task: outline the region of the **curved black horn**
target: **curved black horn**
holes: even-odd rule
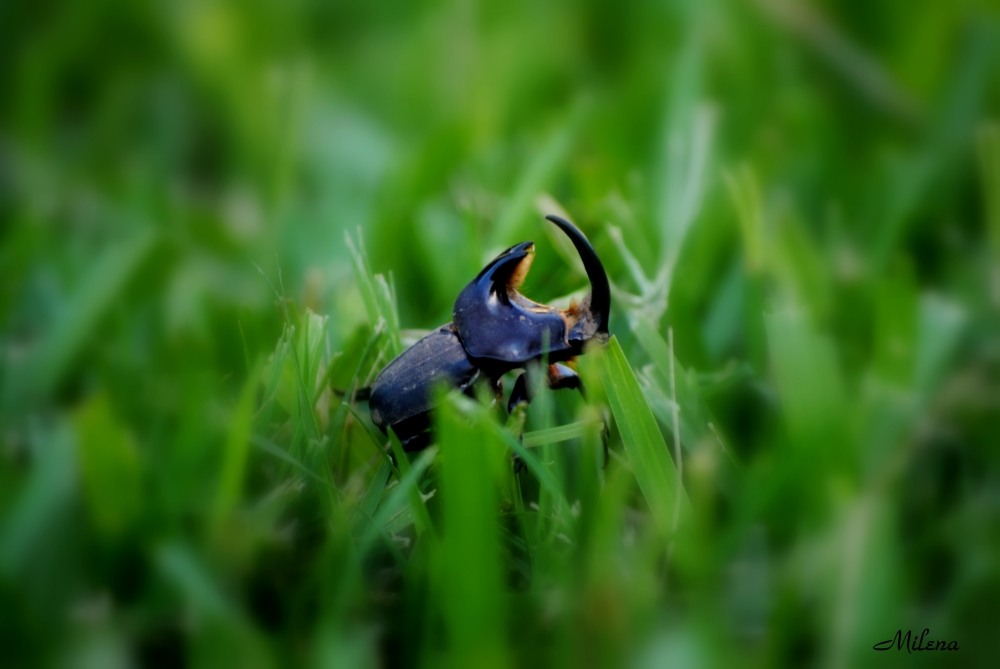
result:
[[[558,216],[548,214],[545,218],[559,227],[571,240],[579,254],[591,285],[591,309],[593,314],[598,322],[597,332],[607,334],[608,330],[610,305],[610,293],[609,282],[604,268],[591,244],[584,234],[573,224]]]

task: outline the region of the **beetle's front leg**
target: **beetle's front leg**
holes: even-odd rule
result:
[[[560,363],[550,365],[548,383],[550,388],[555,389],[577,389],[585,398],[586,394],[582,380],[576,371],[569,367]],[[609,438],[609,427],[606,419],[602,419],[601,437],[604,454],[604,467],[607,466],[609,455],[608,436]]]
[[[548,387],[555,390],[562,389],[578,389],[581,394],[585,394],[582,381],[577,372],[568,366],[560,363],[549,364],[547,379]],[[508,402],[508,413],[512,413],[515,407],[521,403],[529,404],[532,399],[531,388],[528,379],[529,374],[527,371],[518,376]]]
[[[556,363],[549,366],[549,370],[547,382],[549,387],[553,389],[578,389],[585,397],[585,391],[582,380],[575,370],[561,363]],[[518,376],[508,402],[508,413],[512,413],[517,406],[522,403],[526,405],[532,400],[527,371]],[[601,436],[604,453],[604,465],[606,468],[609,456],[608,449],[609,426],[606,419],[604,419],[601,431]]]
[[[528,387],[526,381],[529,374],[525,371],[517,377],[509,399],[507,407],[509,414],[513,414],[515,407],[522,403],[526,404],[530,403],[530,399]]]
[[[584,386],[580,377],[577,372],[568,366],[561,363],[556,363],[549,366],[548,386],[552,389],[576,389],[580,391],[581,395],[585,396]]]

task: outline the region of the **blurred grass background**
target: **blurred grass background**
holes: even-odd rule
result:
[[[731,666],[984,665],[997,662],[1000,602],[1000,27],[993,2],[790,0],[519,2],[43,2],[0,4],[0,657],[4,666]],[[443,397],[437,447],[391,464],[379,454],[365,404],[352,395],[418,333],[447,321],[455,295],[496,251],[528,238],[539,247],[524,293],[540,301],[558,300],[586,284],[541,214],[563,211],[583,227],[604,260],[614,287],[611,349],[580,361],[593,393],[542,395],[527,413],[523,449],[490,411]],[[871,646],[908,629],[958,641],[959,653],[874,652]],[[612,417],[608,466],[597,433],[603,416]],[[510,453],[520,448],[529,470],[513,476]]]

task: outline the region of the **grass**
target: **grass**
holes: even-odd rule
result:
[[[0,15],[0,325],[0,664],[7,666],[864,666],[917,660],[871,646],[909,629],[960,644],[959,653],[922,653],[926,665],[992,665],[1000,595],[996,500],[1000,484],[1000,58],[997,16],[976,3],[717,2],[428,5],[390,2],[359,5],[198,3],[164,7],[114,1],[5,4]],[[364,392],[382,367],[426,332],[450,320],[454,297],[484,264],[509,245],[534,238],[538,252],[523,293],[538,301],[565,305],[587,292],[575,253],[541,216],[563,214],[584,229],[607,268],[612,286],[611,341],[578,361],[587,394],[541,390],[527,411],[440,392],[434,446],[409,455],[371,423]]]

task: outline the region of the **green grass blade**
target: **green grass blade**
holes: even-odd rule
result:
[[[346,406],[347,410],[353,415],[358,424],[362,428],[375,450],[376,449],[386,464],[387,462],[393,474],[397,475],[397,479],[401,479],[404,474],[392,462],[384,447],[385,437],[380,435],[371,428],[360,413],[352,406],[346,402],[341,406]]]
[[[92,397],[75,412],[75,424],[83,490],[92,523],[101,534],[116,536],[123,534],[141,514],[143,502],[142,472],[138,449],[131,431],[119,423],[108,397],[102,393]]]
[[[390,536],[397,534],[414,524],[418,528],[419,533],[419,526],[415,518],[412,505],[408,505],[401,510],[396,516],[387,521],[382,530]]]
[[[918,320],[918,299],[916,279],[910,266],[902,263],[890,275],[879,282],[874,291],[875,311],[873,370],[878,377],[903,389],[911,388],[914,380],[915,356]]]
[[[681,503],[682,516],[687,513],[684,508],[690,505],[682,488],[678,489],[677,472],[666,445],[640,386],[618,342],[613,335],[605,352],[599,353],[601,377],[608,400],[614,415],[639,486],[659,526],[666,532],[671,527],[675,505]]]
[[[924,394],[929,394],[942,377],[950,356],[954,353],[967,320],[967,313],[958,303],[939,296],[927,295],[921,299],[919,309],[919,332],[917,338],[915,377],[917,389]]]
[[[343,353],[339,351],[332,355],[329,361],[326,365],[323,375],[316,387],[316,392],[314,401],[318,400],[320,396],[330,383],[332,375],[334,374],[339,362],[343,355]]]
[[[743,254],[748,274],[755,274],[762,271],[765,265],[765,243],[763,213],[760,191],[754,172],[748,164],[742,164],[734,171],[727,171],[724,176],[728,192],[736,210],[743,243]]]
[[[318,384],[320,366],[322,362],[329,323],[329,317],[318,315],[307,309],[302,320],[308,325],[307,335],[303,339],[303,349],[306,354],[304,367],[306,371],[305,382],[306,387],[309,392],[309,400],[310,406],[314,405],[322,386]]]
[[[259,380],[260,367],[259,363],[251,372],[244,385],[230,419],[228,432],[223,451],[222,464],[218,479],[213,513],[216,523],[222,520],[234,509],[241,499],[250,437],[252,432],[253,412]]]
[[[740,475],[741,466],[719,432],[711,426],[718,424],[702,397],[697,377],[683,367],[673,355],[677,403],[679,407],[679,425],[681,442],[688,451],[692,451],[700,444],[706,442],[719,443],[726,454],[726,460],[734,472]],[[652,324],[641,317],[632,320],[632,327],[637,339],[654,364],[654,372],[651,376],[654,385],[647,389],[647,399],[657,418],[671,430],[675,429],[672,408],[670,377],[671,351],[667,343]]]
[[[216,582],[188,546],[176,543],[160,546],[155,553],[155,564],[168,582],[172,583],[199,615],[213,619],[232,620],[239,618],[239,613],[228,600],[218,586]]]
[[[250,442],[259,449],[287,463],[315,481],[325,486],[331,486],[330,482],[318,475],[306,466],[297,458],[293,456],[276,444],[262,436],[255,434],[250,437]]]
[[[272,356],[265,373],[268,379],[264,390],[263,401],[255,419],[255,431],[262,433],[268,430],[274,406],[278,400],[279,385],[281,380],[289,347],[294,334],[294,326],[286,326]]]
[[[523,442],[526,447],[532,447],[575,439],[584,437],[587,433],[589,428],[589,424],[585,422],[581,421],[551,428],[528,432],[523,435]]]
[[[762,496],[772,508],[784,507],[794,503],[796,511],[806,517],[820,517],[831,502],[828,492],[816,483],[836,474],[846,476],[853,471],[858,452],[856,441],[852,438],[843,385],[832,344],[828,339],[815,331],[803,313],[787,311],[764,315],[775,383],[782,408],[787,437],[778,443],[779,454],[768,481],[767,494]]]
[[[544,465],[533,452],[511,435],[497,426],[496,432],[502,439],[505,446],[520,457],[530,472],[535,475],[544,490],[548,490],[556,499],[566,502],[562,487],[550,469]],[[543,442],[546,443],[553,443],[558,440]]]
[[[398,310],[395,301],[395,292],[382,274],[373,274],[370,265],[360,229],[357,231],[357,244],[345,231],[345,238],[351,257],[355,277],[369,321],[374,328],[380,320],[385,323],[390,345],[391,358],[397,356],[402,350],[399,328]]]
[[[441,606],[451,650],[451,667],[498,667],[506,665],[505,648],[504,602],[501,596],[501,571],[498,516],[497,456],[503,453],[495,433],[481,430],[469,422],[453,396],[449,396],[439,404],[435,419],[441,454],[440,476],[442,515],[441,586]]]
[[[400,354],[403,350],[401,342],[398,312],[396,308],[394,292],[382,274],[376,274],[374,278],[378,308],[380,314],[386,322],[387,326],[386,330],[390,341],[390,359]]]
[[[3,522],[0,526],[0,574],[11,576],[23,569],[27,569],[39,543],[43,541],[47,529],[72,506],[76,492],[77,463],[72,426],[69,421],[61,421],[41,434],[35,435],[37,456],[29,477],[9,508],[4,510]]]
[[[428,511],[419,487],[414,487],[409,492],[410,507],[415,521],[418,534],[423,535],[427,533],[434,537],[434,528]],[[393,450],[402,478],[409,474],[411,467],[408,455],[404,451],[398,437],[390,430],[390,437]]]
[[[514,424],[501,427],[483,406],[460,397],[452,397],[451,401],[455,402],[466,417],[471,418],[479,429],[493,434],[511,451],[520,457],[530,472],[535,475],[545,492],[550,493],[553,498],[562,502],[566,501],[564,491],[557,478],[547,466],[543,465],[537,454],[528,449],[528,443],[522,443],[511,430],[523,424],[524,408],[520,408],[511,418]],[[581,434],[585,432],[574,423],[569,426],[557,427],[533,432],[538,443],[532,445],[543,445],[571,438],[568,434]]]
[[[368,524],[373,516],[385,490],[386,483],[392,471],[392,469],[389,462],[384,460],[369,485],[364,497],[358,507],[359,512],[358,521],[358,534],[363,534],[367,529]]]
[[[354,241],[349,232],[345,231],[344,238],[350,254],[356,282],[362,297],[362,301],[370,324],[374,327],[380,316],[379,302],[374,283],[373,276],[368,261],[360,228],[357,229],[358,242]]]
[[[305,361],[301,361],[293,345],[292,352],[292,358],[295,386],[297,393],[298,420],[296,422],[297,428],[301,429],[307,440],[319,440],[320,432],[312,401],[313,395],[309,390],[315,383],[315,377],[307,378],[308,370],[305,366]],[[308,333],[304,330],[302,339],[305,340]]]
[[[1000,279],[997,275],[1000,271],[1000,125],[996,121],[982,124],[977,134],[977,147],[987,229],[987,235],[993,266],[993,281],[1000,284]],[[994,286],[994,299],[1000,298],[999,290]]]
[[[437,447],[429,447],[414,461],[408,473],[403,476],[399,484],[395,486],[379,506],[366,533],[361,540],[357,555],[358,560],[363,560],[374,544],[375,540],[381,536],[384,526],[392,520],[406,506],[411,489],[418,489],[419,481],[437,454]]]
[[[152,229],[144,229],[127,240],[112,246],[96,259],[91,269],[81,281],[79,287],[62,316],[51,327],[23,366],[16,368],[8,379],[6,397],[8,401],[23,401],[39,395],[46,395],[53,391],[86,344],[90,341],[102,319],[113,306],[131,278],[142,265],[156,245],[157,235]]]
[[[828,339],[815,333],[804,313],[786,311],[764,315],[776,381],[783,405],[792,439],[803,448],[818,449],[825,444],[834,447],[832,441],[842,441],[844,426],[846,422],[844,389],[832,346]],[[843,448],[841,442],[835,448]]]

